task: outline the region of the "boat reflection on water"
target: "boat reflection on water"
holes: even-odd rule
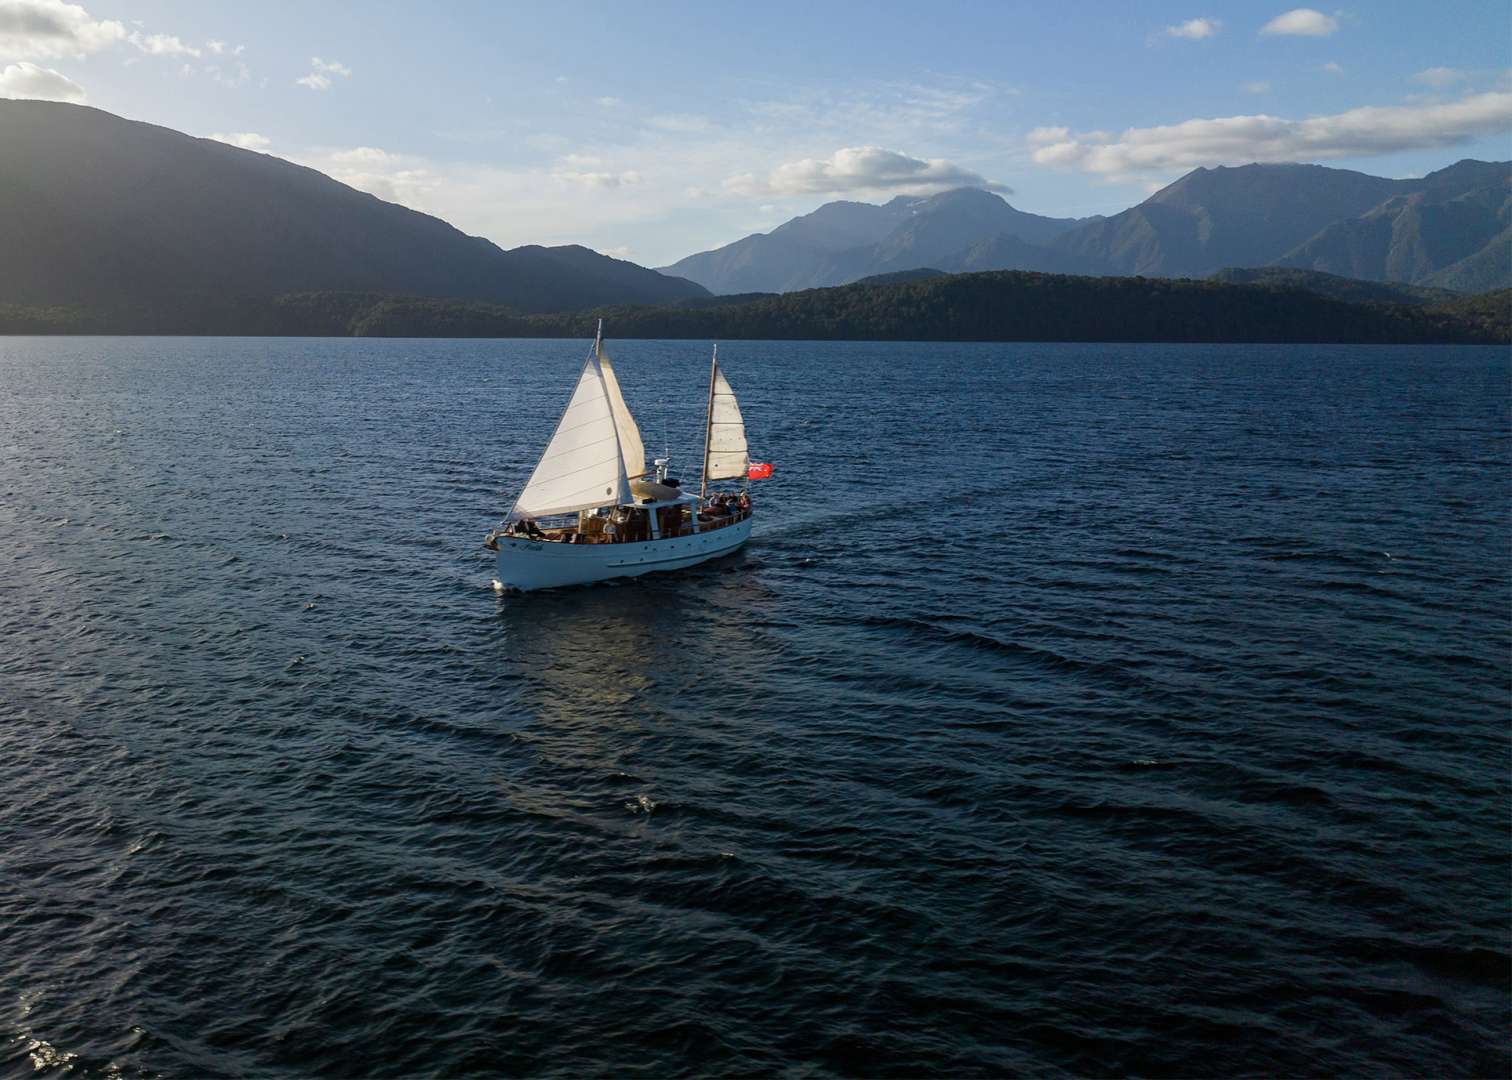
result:
[[[524,789],[510,791],[518,806],[523,796],[535,809],[597,806],[621,814],[626,801],[655,786],[659,759],[669,754],[681,762],[676,771],[685,772],[689,755],[717,751],[712,741],[743,742],[756,736],[737,732],[743,716],[756,709],[763,624],[778,598],[751,569],[760,559],[740,552],[679,575],[647,577],[614,584],[500,597],[498,611],[502,657],[519,679],[512,697],[513,735],[540,755]]]

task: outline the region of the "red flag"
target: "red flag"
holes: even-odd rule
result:
[[[750,463],[748,466],[748,478],[753,480],[766,479],[771,477],[773,472],[773,466],[769,463]]]

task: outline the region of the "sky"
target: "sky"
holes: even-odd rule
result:
[[[762,231],[838,198],[873,202],[971,184],[995,190],[1020,210],[1060,217],[1116,213],[1196,167],[1299,160],[1394,177],[1418,176],[1463,158],[1512,159],[1512,2],[1361,3],[1347,8],[1295,8],[1283,3],[908,2],[625,3],[339,3],[0,0],[0,96],[67,100],[293,160],[507,246],[577,243],[652,267]]]

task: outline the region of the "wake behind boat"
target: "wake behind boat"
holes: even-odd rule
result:
[[[648,470],[641,435],[622,395],[612,363],[603,348],[601,321],[598,334],[554,435],[504,523],[488,535],[484,545],[498,552],[495,589],[524,591],[583,584],[690,566],[737,550],[750,536],[753,516],[747,481],[771,475],[770,465],[750,465],[743,419],[735,396],[718,363],[716,346],[711,364],[702,478],[699,496],[683,492],[680,481],[668,475],[668,460],[656,459],[654,471]],[[710,483],[738,479],[743,482],[740,491],[710,493]]]

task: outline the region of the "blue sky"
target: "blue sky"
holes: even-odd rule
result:
[[[1022,210],[1058,216],[1117,212],[1195,166],[1298,159],[1393,176],[1419,175],[1463,157],[1512,158],[1512,49],[1507,2],[1390,4],[1294,9],[1286,3],[779,3],[543,4],[247,3],[0,0],[0,95],[69,99],[202,136],[216,136],[319,168],[350,184],[428,212],[504,245],[577,242],[652,266],[765,229],[837,197],[874,201],[968,183],[991,185]]]

